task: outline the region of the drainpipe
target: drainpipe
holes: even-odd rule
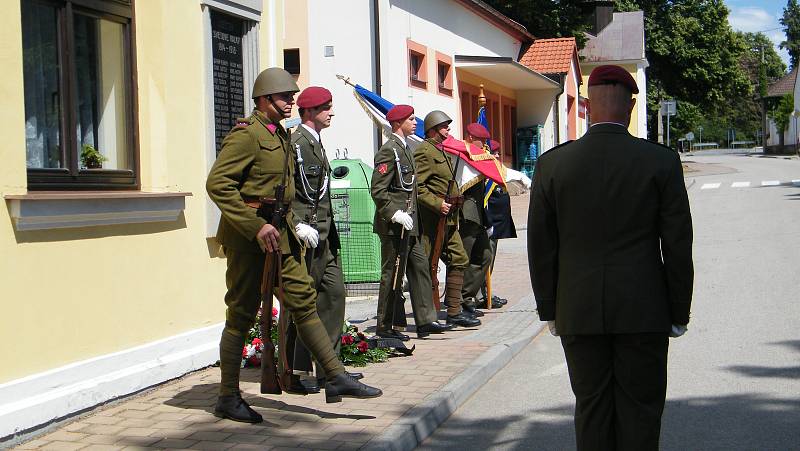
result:
[[[564,93],[565,89],[565,74],[558,74],[559,80],[560,90],[556,96],[554,102],[554,117],[555,121],[554,132],[554,147],[560,145],[560,96]]]
[[[380,46],[381,42],[380,35],[380,0],[373,0],[373,30],[374,34],[373,37],[375,72],[373,91],[380,96],[382,83],[381,74],[381,55]],[[382,144],[382,132],[379,126],[375,125],[375,136],[376,148]]]

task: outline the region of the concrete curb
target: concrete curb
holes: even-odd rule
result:
[[[409,451],[415,449],[491,378],[511,361],[544,327],[546,323],[538,323],[538,326],[523,331],[507,342],[494,345],[473,361],[468,367],[445,386],[411,409],[379,436],[366,443],[361,449],[369,451]]]

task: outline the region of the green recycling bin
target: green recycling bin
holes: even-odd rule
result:
[[[332,171],[330,185],[333,214],[341,242],[341,258],[344,280],[346,284],[379,282],[381,275],[381,258],[380,241],[377,235],[373,233],[373,225],[375,206],[370,194],[370,186],[373,169],[359,159],[336,159],[331,162]]]

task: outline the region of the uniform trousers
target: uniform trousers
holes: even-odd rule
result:
[[[239,391],[239,372],[242,351],[248,332],[255,322],[261,299],[260,290],[265,258],[265,254],[258,252],[241,252],[226,248],[227,266],[226,278],[227,290],[225,301],[227,306],[225,327],[220,342],[220,362],[222,378],[221,382],[220,395],[229,395]],[[316,301],[317,295],[301,254],[299,244],[290,238],[291,253],[281,255],[282,265],[283,298],[281,307],[290,314],[297,327],[297,333],[329,377],[344,373],[344,368],[333,349],[330,339],[316,309]]]
[[[346,294],[341,264],[338,253],[334,254],[330,247],[330,240],[322,240],[316,248],[307,248],[304,257],[317,293],[316,309],[319,317],[325,327],[337,356],[341,345],[340,340],[345,313],[345,298]],[[298,374],[310,374],[312,370],[310,353],[301,341],[297,339],[296,324],[292,321],[288,326],[286,336],[282,337],[286,349],[291,351],[287,354],[288,365]],[[324,370],[318,365],[320,377],[324,376]]]
[[[406,264],[406,273],[408,277],[413,315],[417,326],[434,323],[438,318],[433,304],[432,293],[432,286],[429,266],[430,262],[429,257],[424,248],[419,237],[413,235],[409,240],[409,246]],[[380,235],[381,245],[382,269],[377,312],[378,321],[377,326],[378,330],[390,330],[393,326],[392,314],[395,300],[392,296],[392,285],[399,241],[399,236]],[[403,274],[398,274],[398,283],[402,283]]]
[[[637,334],[569,335],[560,337],[565,354],[571,385],[576,398],[576,404],[574,418],[578,451],[639,451],[658,450],[661,420],[666,394],[668,337],[667,333],[641,333]]]
[[[460,234],[469,263],[464,272],[464,283],[462,289],[462,296],[464,299],[476,297],[481,288],[485,283],[487,271],[492,262],[492,254],[488,237],[485,228],[479,224],[474,223],[470,221],[461,221]]]

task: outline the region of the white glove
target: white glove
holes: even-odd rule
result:
[[[671,330],[669,334],[669,337],[674,338],[680,337],[688,330],[687,325],[679,325],[673,324]]]
[[[486,230],[487,236],[491,237],[493,234],[494,229],[493,226],[491,226]]]
[[[547,321],[547,325],[552,336],[558,337],[559,335],[556,329],[555,321],[553,320],[549,321]]]
[[[305,242],[306,246],[313,248],[316,248],[319,242],[319,232],[309,225],[304,223],[300,223],[295,226],[295,231],[299,238]]]
[[[409,231],[413,229],[413,218],[407,213],[401,210],[397,210],[394,214],[391,219],[392,222],[400,224],[407,230]]]

